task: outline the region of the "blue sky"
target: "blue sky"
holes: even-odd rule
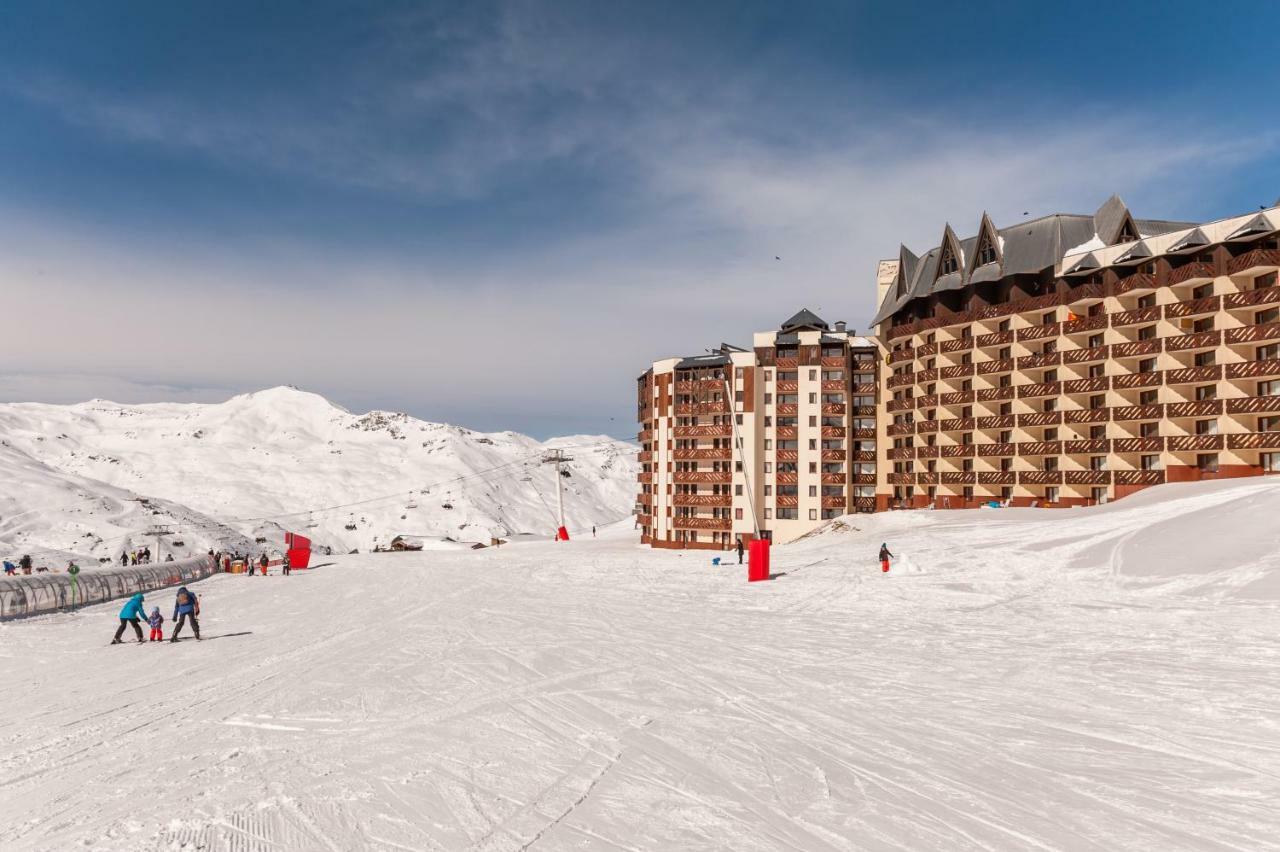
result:
[[[873,311],[873,265],[904,242],[920,251],[936,242],[946,221],[968,236],[986,209],[1000,226],[1053,211],[1090,212],[1115,191],[1142,217],[1204,219],[1246,211],[1280,197],[1280,131],[1273,106],[1280,68],[1272,59],[1280,7],[1274,3],[1198,4],[707,3],[7,3],[0,11],[0,283],[7,307],[0,399],[212,399],[283,382],[318,391],[353,409],[384,407],[486,429],[511,428],[536,434],[633,433],[633,379],[650,362],[772,327],[803,305],[863,328]]]

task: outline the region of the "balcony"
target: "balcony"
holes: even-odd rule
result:
[[[938,458],[939,454],[939,448],[935,445],[928,445],[915,448],[915,458],[922,459]]]
[[[1115,439],[1112,443],[1112,451],[1117,454],[1149,454],[1161,452],[1165,445],[1165,438],[1156,436],[1154,437],[1126,438]]]
[[[1002,331],[988,334],[980,335],[975,338],[975,344],[978,348],[982,348],[1004,346],[1011,344],[1014,339],[1013,331]]]
[[[641,451],[637,453],[637,461],[641,463],[653,461],[653,451]]]
[[[776,429],[776,437],[781,440],[793,440],[798,438],[798,427],[794,426],[778,426]]]
[[[1171,286],[1192,282],[1209,281],[1217,277],[1213,263],[1203,262],[1192,262],[1171,270],[1166,283]]]
[[[887,436],[892,437],[899,437],[913,434],[916,432],[918,424],[910,422],[896,424],[890,424],[886,429]],[[824,431],[824,438],[826,436]]]
[[[841,369],[845,367],[845,359],[840,356],[823,356],[820,360],[821,367],[829,369]]]
[[[851,459],[849,460],[862,463],[875,462],[877,459],[875,451],[867,450],[861,450],[850,453]]]
[[[636,513],[636,519],[639,526],[647,528],[653,526],[653,518],[651,514]]]
[[[1106,391],[1110,385],[1106,376],[1063,381],[1063,393],[1068,395],[1075,394],[1092,394]]]
[[[970,390],[941,394],[938,398],[940,406],[952,406],[969,404],[975,401],[975,396],[974,391]]]
[[[730,460],[732,451],[728,446],[719,448],[679,449],[672,450],[672,458],[676,460]]]
[[[915,384],[925,384],[935,382],[938,377],[938,370],[934,368],[918,370],[914,375],[914,380]]]
[[[1089,469],[1087,470],[1073,470],[1065,471],[1064,481],[1065,485],[1103,485],[1110,484],[1112,477],[1111,471]]]
[[[1094,362],[1106,360],[1109,356],[1109,347],[1104,345],[1096,347],[1069,350],[1062,353],[1063,364],[1069,365]]]
[[[1122,470],[1113,472],[1114,485],[1154,485],[1164,483],[1166,476],[1165,470]]]
[[[974,364],[976,374],[981,375],[987,375],[1011,372],[1014,368],[1015,363],[1013,359],[998,359]]]
[[[968,431],[972,431],[975,427],[975,418],[956,418],[941,421],[938,425],[940,430],[945,432]]]
[[[888,473],[886,476],[887,483],[893,485],[910,485],[915,484],[915,475],[912,473]]]
[[[1104,453],[1108,453],[1110,441],[1103,439],[1096,439],[1074,440],[1063,442],[1064,454],[1071,455],[1094,454]]]
[[[975,423],[976,428],[987,430],[1000,430],[1013,428],[1015,423],[1015,419],[1013,415],[995,415],[976,418]]]
[[[1113,344],[1110,349],[1112,359],[1143,357],[1159,354],[1162,349],[1162,339],[1151,339],[1150,340],[1136,341]]]
[[[707,402],[678,404],[674,408],[674,413],[678,416],[693,416],[729,413],[730,409],[726,400],[717,402]]]
[[[974,375],[974,366],[972,363],[940,368],[939,377],[943,380],[950,380]]]
[[[1113,293],[1118,296],[1136,291],[1152,289],[1156,287],[1155,276],[1149,273],[1135,273],[1118,280],[1113,287]]]
[[[1031,470],[1033,471],[1021,471],[1018,473],[1019,483],[1023,485],[1058,485],[1062,483],[1062,471]]]
[[[943,353],[961,352],[973,349],[974,341],[972,337],[944,341],[940,342],[939,351]]]
[[[1186,334],[1176,337],[1170,337],[1165,340],[1165,349],[1169,352],[1186,352],[1211,348],[1215,348],[1221,344],[1222,338],[1222,331],[1208,331]]]
[[[823,439],[845,439],[848,431],[845,427],[833,426],[822,426],[820,434]],[[871,437],[875,437],[873,432]]]
[[[1083,301],[1101,299],[1105,294],[1103,286],[1101,282],[1095,281],[1073,287],[1067,295],[1064,301],[1065,304],[1076,304]]]
[[[935,394],[918,397],[915,400],[915,407],[918,409],[928,409],[937,407],[939,397]]]
[[[941,484],[948,485],[970,485],[975,484],[976,478],[975,472],[971,471],[950,471],[941,473]]]
[[[934,433],[938,431],[939,425],[937,420],[922,420],[915,423],[915,430],[917,434],[923,434]]]
[[[1112,409],[1112,416],[1114,421],[1133,421],[1159,419],[1162,415],[1162,407],[1157,404],[1154,405],[1146,405],[1119,407]]]
[[[1203,435],[1171,436],[1167,438],[1166,448],[1171,452],[1193,452],[1221,450],[1224,444],[1224,436],[1219,434],[1207,434]]]
[[[1226,377],[1230,379],[1255,378],[1280,376],[1280,360],[1257,360],[1226,365]]]
[[[729,424],[719,425],[673,426],[673,434],[674,438],[731,437],[732,428]]]
[[[731,484],[732,474],[727,471],[675,471],[672,475],[673,481],[677,484]]]
[[[1182,368],[1165,371],[1165,385],[1173,385],[1217,381],[1222,378],[1223,368],[1220,364],[1207,366]]]
[[[875,440],[877,436],[875,428],[855,428],[850,430],[851,436],[854,440]],[[841,428],[839,427],[823,427],[826,428]]]
[[[1017,445],[1019,455],[1026,456],[1060,455],[1062,451],[1062,441],[1043,441],[1041,442],[1022,442]]]
[[[1254,249],[1231,259],[1228,263],[1226,272],[1230,275],[1237,275],[1273,269],[1280,267],[1280,250],[1272,249]]]
[[[822,462],[842,462],[846,460],[846,451],[842,449],[822,449],[820,457]]]
[[[728,494],[684,494],[678,493],[672,496],[672,505],[677,506],[700,507],[732,507],[732,496]]]
[[[821,482],[825,485],[843,485],[846,481],[844,473],[821,473]],[[875,484],[875,474],[861,474],[857,476],[869,476],[871,480],[868,484]]]
[[[853,396],[874,396],[877,391],[877,385],[871,382],[865,383],[856,383],[849,385],[849,390]]]
[[[1255,432],[1251,433],[1242,433],[1226,435],[1227,447],[1233,450],[1258,450],[1262,449],[1269,450],[1280,449],[1280,432]]]
[[[1250,414],[1280,412],[1280,396],[1259,396],[1255,397],[1238,398],[1225,400],[1226,412],[1232,414]]]
[[[872,473],[859,473],[851,475],[851,481],[857,485],[876,485],[876,474]],[[836,476],[838,481],[833,483],[829,483],[827,479],[828,474],[823,474],[823,484],[839,484],[839,480],[843,476],[838,474]]]
[[[1116,328],[1158,321],[1161,317],[1161,309],[1157,306],[1147,308],[1111,314],[1111,327]]]
[[[776,381],[776,394],[797,394],[799,390],[798,381],[792,380],[786,381]]]
[[[1171,419],[1204,417],[1222,414],[1223,406],[1223,400],[1214,399],[1173,403],[1166,404],[1165,409],[1166,417]]]
[[[776,495],[775,500],[776,506],[783,508],[798,508],[798,495]]]
[[[778,357],[775,361],[775,365],[778,370],[796,370],[799,366],[799,361],[798,357]]]
[[[905,399],[889,400],[885,403],[885,411],[891,413],[901,411],[908,411],[915,407],[915,401],[909,397]]]
[[[1016,415],[1017,423],[1019,427],[1026,428],[1032,428],[1056,425],[1061,423],[1063,413],[1059,411],[1051,412],[1033,412]]]
[[[1083,317],[1062,323],[1062,334],[1070,335],[1100,331],[1106,328],[1108,324],[1108,316],[1104,313],[1093,316]]]
[[[781,485],[798,485],[798,473],[792,472],[777,472],[775,475],[776,484]]]
[[[1229,345],[1251,343],[1280,339],[1280,322],[1267,324],[1249,325],[1237,328],[1228,329],[1223,332],[1225,343]]]
[[[787,403],[785,404],[778,404],[776,407],[776,412],[779,417],[798,416],[798,403]]]
[[[975,444],[954,444],[939,447],[940,456],[944,458],[962,458],[973,457],[975,454]]]
[[[1141,373],[1132,373],[1110,377],[1112,388],[1116,390],[1127,390],[1156,387],[1162,384],[1163,373],[1156,371]]]
[[[857,497],[855,500],[855,506],[858,511],[870,512],[876,509],[876,497]]]
[[[1067,424],[1079,424],[1098,423],[1110,421],[1111,408],[1101,407],[1103,408],[1087,408],[1063,411],[1063,422]]]
[[[1022,370],[1034,369],[1057,366],[1061,363],[1061,353],[1054,352],[1020,357],[1016,359],[1017,369]]]
[[[886,458],[890,460],[908,460],[916,457],[915,447],[891,447],[886,452]]]
[[[978,484],[989,485],[1014,485],[1016,480],[1016,473],[1013,471],[983,471],[977,473],[977,478]]]
[[[979,457],[1013,457],[1016,453],[1016,445],[1012,443],[992,443],[988,444],[975,444],[975,454]]]
[[[823,380],[821,383],[821,390],[824,392],[842,392],[845,388],[845,384],[843,381],[835,380]]]
[[[1172,303],[1164,306],[1164,310],[1166,319],[1177,319],[1216,313],[1221,308],[1222,296],[1210,296],[1204,298],[1183,302]]]
[[[1227,310],[1254,308],[1259,306],[1280,303],[1280,287],[1270,287],[1223,295],[1223,307]]]
[[[915,475],[915,483],[919,485],[937,485],[939,482],[939,474],[936,472],[922,472]]]
[[[840,496],[834,496],[826,495],[821,498],[821,507],[825,509],[844,509],[846,506],[846,501],[844,497]]]
[[[821,414],[825,416],[845,416],[847,412],[846,405],[837,403],[823,403],[821,407]]]
[[[703,378],[695,380],[684,380],[675,382],[675,392],[684,394],[718,392],[724,390],[724,380],[720,378]]]
[[[1018,386],[1017,391],[1019,399],[1060,395],[1063,383],[1055,381],[1051,382],[1027,384]]]
[[[1007,386],[983,389],[976,392],[975,400],[978,402],[1005,401],[1014,399],[1016,391],[1013,385],[1007,385]]]
[[[1049,323],[1051,324],[1033,326],[1016,330],[1016,336],[1018,341],[1033,341],[1058,336],[1061,328],[1061,323]]]
[[[637,481],[642,484],[653,484],[655,475],[653,471],[642,471],[637,474]]]
[[[647,443],[653,440],[653,429],[644,429],[639,431],[637,435],[638,442],[643,443]]]
[[[671,518],[671,525],[673,529],[697,530],[712,530],[727,531],[731,529],[732,523],[730,519],[726,518],[702,517],[677,517]]]
[[[798,450],[786,450],[780,449],[776,451],[776,461],[784,463],[798,463]]]

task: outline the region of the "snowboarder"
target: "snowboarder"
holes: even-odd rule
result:
[[[740,536],[737,540],[736,547],[737,556],[739,565],[743,564],[744,546],[742,538]]]
[[[173,619],[177,622],[170,642],[177,642],[179,634],[185,623],[189,619],[196,639],[201,640],[197,617],[201,613],[198,598],[185,587],[180,587],[177,594]]]
[[[879,559],[881,564],[882,572],[887,573],[890,568],[890,559],[894,558],[894,556],[887,547],[887,543],[882,543],[879,553]]]
[[[154,642],[159,641],[163,641],[163,627],[164,619],[157,605],[153,610],[148,620],[150,627],[150,634],[149,641]]]
[[[145,611],[143,607],[144,597],[143,593],[135,593],[126,603],[119,613],[119,625],[111,644],[122,644],[121,638],[127,625],[132,625],[139,644],[145,642],[139,622]]]

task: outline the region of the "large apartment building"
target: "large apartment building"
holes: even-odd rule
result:
[[[644,542],[657,547],[727,549],[758,536],[780,541],[794,540],[824,520],[855,511],[873,511],[876,507],[877,398],[879,369],[878,344],[872,339],[856,336],[838,322],[834,328],[808,310],[802,310],[773,331],[755,334],[751,350],[723,344],[708,354],[658,361],[636,381],[641,465],[638,516]]]
[[[975,236],[960,240],[948,224],[938,245],[919,257],[903,246],[896,262],[881,263],[881,306],[873,321],[889,357],[882,407],[888,437],[881,466],[881,489],[895,506],[971,507],[991,500],[1020,505],[1069,506],[1095,504],[1162,482],[1260,474],[1280,470],[1280,207],[1204,224],[1137,219],[1116,196],[1091,216],[1055,215],[998,229],[984,214]]]

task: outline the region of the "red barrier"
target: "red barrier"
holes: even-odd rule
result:
[[[305,569],[309,567],[309,561],[311,553],[311,542],[309,538],[296,533],[286,532],[285,537],[285,543],[288,548],[287,555],[291,569]]]
[[[556,538],[560,541],[569,541],[569,534],[566,527],[561,526],[558,530]]]
[[[755,582],[770,579],[770,541],[766,539],[754,539],[749,543],[748,582]]]

